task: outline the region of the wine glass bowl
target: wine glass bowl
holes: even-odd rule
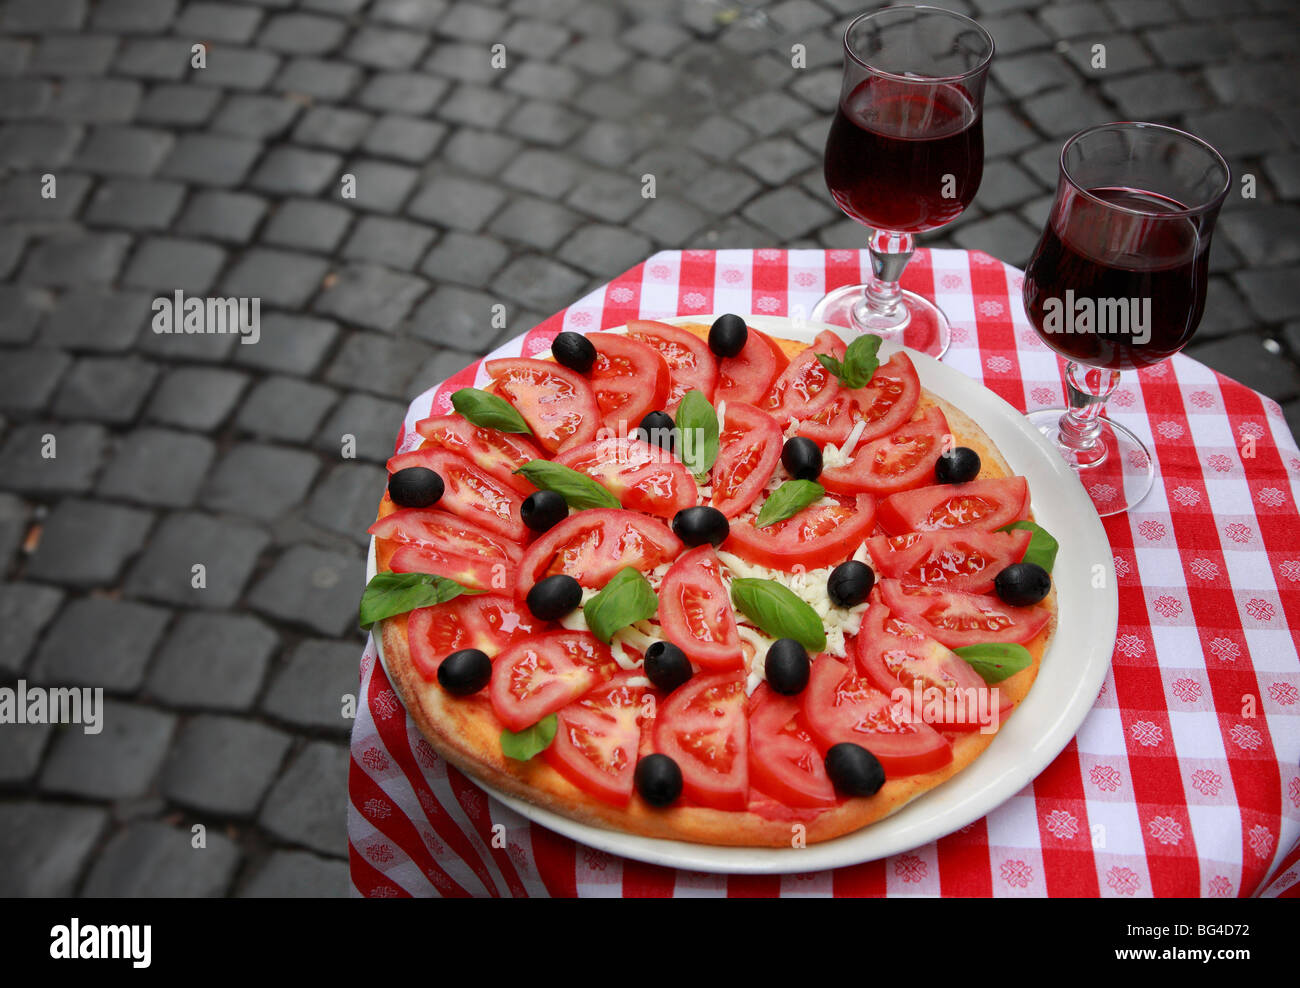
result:
[[[840,99],[827,139],[824,168],[827,185],[836,204],[847,216],[875,230],[871,239],[872,277],[868,284],[844,286],[826,295],[813,310],[813,319],[883,336],[938,357],[946,350],[950,336],[946,317],[932,302],[900,288],[899,279],[914,248],[913,235],[941,227],[958,216],[974,200],[983,172],[982,100],[994,42],[980,26],[964,16],[934,7],[897,5],[865,14],[850,23],[844,37],[845,56]]]
[[[1058,186],[1049,219],[1026,270],[1023,293],[1026,314],[1045,344],[1068,361],[1065,374],[1069,408],[1037,410],[1029,417],[1058,447],[1077,472],[1103,516],[1135,507],[1150,489],[1154,474],[1150,453],[1136,435],[1100,415],[1106,399],[1117,385],[1121,370],[1146,368],[1169,358],[1188,344],[1204,312],[1210,244],[1214,225],[1230,184],[1230,169],[1218,151],[1197,137],[1169,126],[1119,121],[1084,130],[1067,141],[1061,152]]]

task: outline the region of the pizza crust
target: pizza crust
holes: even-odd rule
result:
[[[778,820],[752,811],[738,812],[691,806],[654,808],[635,794],[627,807],[617,807],[591,797],[539,757],[527,762],[517,762],[501,754],[499,738],[503,728],[484,692],[468,699],[456,698],[419,675],[412,662],[406,639],[406,614],[381,622],[378,637],[388,675],[421,733],[450,764],[495,789],[586,824],[645,836],[716,845],[786,847],[825,841],[860,829],[893,813],[918,796],[944,782],[972,763],[992,741],[995,733],[950,734],[954,760],[938,771],[890,780],[871,798],[854,798],[823,812],[790,810]],[[1009,477],[1011,470],[993,443],[972,419],[946,401],[923,389],[918,411],[935,404],[941,408],[959,445],[973,448],[982,458],[981,478]],[[1043,603],[1052,609],[1052,616],[1042,632],[1026,645],[1033,658],[1032,665],[997,685],[1017,706],[1032,686],[1057,622],[1055,586]],[[377,546],[377,569],[386,570],[391,548]],[[808,344],[780,339],[781,348],[794,355]],[[386,495],[379,510],[379,518],[396,509]],[[708,326],[693,324],[683,327],[707,337]]]

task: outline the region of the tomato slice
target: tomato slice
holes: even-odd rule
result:
[[[577,446],[557,455],[554,461],[593,477],[618,498],[623,507],[671,519],[676,512],[696,504],[698,488],[689,470],[676,457],[657,446],[635,439],[611,436]]]
[[[837,378],[815,358],[819,352],[843,361],[846,345],[833,331],[825,330],[816,337],[812,345],[795,357],[774,381],[767,395],[764,407],[774,416],[783,427],[793,419],[805,420],[811,418],[828,406],[841,390]]]
[[[936,405],[925,411],[921,418],[907,423],[889,434],[858,445],[849,464],[839,467],[826,467],[818,480],[828,490],[843,493],[871,493],[881,497],[934,482],[934,466],[942,450],[944,438],[950,431],[945,415]]]
[[[526,497],[535,490],[525,478],[512,472],[530,460],[542,458],[542,453],[536,445],[523,436],[475,425],[459,415],[444,415],[426,418],[416,423],[416,431],[427,440],[426,445],[443,448],[467,458],[485,472],[508,485]],[[389,472],[395,472],[390,459]]]
[[[932,587],[909,587],[895,580],[884,580],[879,583],[883,602],[895,616],[950,648],[993,642],[1022,644],[1034,638],[1051,618],[1051,609],[1041,604],[1021,608],[1009,605],[994,596]]]
[[[811,735],[824,750],[840,742],[852,742],[868,749],[878,758],[888,778],[928,772],[941,768],[952,760],[952,748],[944,737],[926,724],[912,719],[910,701],[895,700],[844,664],[827,655],[821,655],[814,661],[810,681],[803,694],[803,712]]]
[[[496,392],[515,407],[544,449],[552,453],[593,439],[600,424],[600,410],[592,386],[582,375],[557,363],[529,358],[500,358],[486,362],[485,369],[493,379]]]
[[[709,670],[735,669],[744,667],[744,655],[735,618],[713,546],[706,544],[690,550],[676,560],[666,574],[660,588],[658,617],[665,636],[699,666]]]
[[[527,541],[532,532],[523,522],[521,512],[523,498],[518,491],[487,473],[462,456],[440,448],[423,448],[395,456],[388,461],[391,472],[412,467],[425,467],[439,473],[444,483],[444,492],[438,504],[444,509],[490,531],[522,543]]]
[[[765,401],[774,381],[789,364],[789,359],[782,348],[770,336],[750,326],[744,348],[734,357],[718,360],[718,381],[715,393],[717,400],[726,400],[729,406],[733,402],[743,402],[754,405]]]
[[[545,760],[575,785],[592,796],[618,806],[627,805],[633,792],[635,770],[641,738],[640,713],[645,687],[634,682],[645,679],[638,670],[619,674],[558,711],[558,730],[552,743],[544,752]]]
[[[659,704],[654,726],[654,739],[658,751],[674,759],[682,772],[684,795],[695,803],[724,810],[744,810],[748,793],[748,737],[744,678],[734,673],[698,674]]]
[[[718,363],[706,341],[685,329],[656,321],[633,321],[628,323],[628,337],[646,344],[659,352],[668,366],[670,378],[669,391],[662,410],[670,414],[674,413],[683,395],[689,390],[699,390],[712,402],[714,398],[718,380]]]
[[[780,695],[762,682],[751,697],[749,724],[749,766],[752,785],[788,806],[807,807],[826,807],[835,805],[838,800],[824,767],[824,760],[803,723],[801,705],[797,697]]]
[[[891,615],[884,603],[874,599],[864,616],[855,644],[858,668],[876,688],[889,695],[901,686],[913,695],[913,717],[938,729],[973,732],[983,726],[982,718],[997,712],[997,717],[1010,708],[1010,703],[1002,700],[1000,691],[992,691],[982,678],[967,662],[937,641]],[[914,699],[919,691],[921,703],[919,709]]]
[[[860,420],[865,423],[859,442],[868,441],[888,435],[912,418],[920,396],[920,383],[914,367],[907,355],[901,351],[877,368],[868,384],[860,389],[841,389],[832,402],[801,422],[798,433],[822,444],[829,442],[842,443]]]
[[[512,592],[522,550],[515,542],[455,515],[434,508],[424,509],[399,509],[373,524],[369,531],[381,540],[380,549],[387,542],[396,543],[387,564],[391,571],[429,573],[448,577],[468,587],[487,590],[494,589]]]
[[[1023,476],[978,480],[956,485],[934,485],[892,495],[882,501],[879,507],[880,524],[888,534],[898,535],[911,532],[940,531],[965,528],[993,531],[1015,521],[1027,519],[1029,503],[1027,482]]]
[[[569,704],[614,674],[616,667],[608,648],[593,635],[578,631],[561,631],[534,635],[507,648],[494,661],[489,693],[494,711],[505,726],[512,731],[521,731]]]
[[[468,588],[484,590],[499,590],[509,593],[514,593],[515,579],[514,566],[502,560],[492,561],[482,557],[460,556],[434,547],[415,544],[405,544],[396,548],[389,560],[388,569],[395,573],[420,573],[433,574],[449,578]]]
[[[933,586],[976,593],[991,592],[997,574],[1006,567],[1022,560],[1030,542],[1031,532],[1021,530],[1006,532],[986,532],[968,529],[959,529],[954,531],[914,533],[898,536],[878,536],[868,540],[868,548],[879,577],[897,579],[909,585]]]
[[[785,520],[760,529],[751,522],[733,522],[723,548],[750,563],[790,572],[798,566],[814,569],[842,562],[850,558],[871,532],[875,514],[875,499],[864,493],[853,498],[839,495],[827,495],[828,504],[811,505]]]
[[[478,648],[491,657],[533,633],[534,619],[512,598],[494,594],[463,595],[442,604],[413,610],[408,615],[407,638],[413,662],[420,675],[428,681],[435,682],[438,667],[446,656],[455,651],[468,648]]]
[[[728,400],[724,412],[724,426],[719,437],[720,451],[711,473],[712,492],[710,503],[729,519],[744,512],[753,502],[773,475],[780,460],[783,444],[781,427],[773,417],[751,404]]]
[[[624,335],[605,333],[589,333],[587,338],[596,346],[597,356],[590,375],[598,406],[602,425],[621,435],[631,434],[648,412],[663,409],[669,393],[670,376],[668,364],[658,351],[644,343]]]
[[[682,543],[666,525],[641,513],[619,509],[587,509],[573,514],[539,537],[526,551],[520,563],[516,591],[519,596],[524,597],[536,582],[549,575],[565,573],[574,577],[584,586],[602,588],[622,567],[631,566],[643,572],[676,558],[683,548]]]

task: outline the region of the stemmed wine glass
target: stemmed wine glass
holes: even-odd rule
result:
[[[1230,185],[1230,168],[1215,148],[1191,134],[1163,125],[1118,121],[1084,130],[1068,140],[1061,151],[1058,187],[1047,224],[1026,270],[1023,289],[1025,311],[1044,342],[1068,361],[1065,375],[1069,409],[1045,409],[1029,414],[1030,421],[1053,440],[1080,478],[1102,516],[1134,508],[1150,489],[1154,473],[1150,454],[1136,434],[1102,416],[1104,404],[1117,385],[1122,369],[1141,369],[1165,360],[1186,346],[1201,319],[1205,301],[1210,243],[1215,222]]]
[[[844,39],[845,58],[840,100],[825,149],[825,179],[835,202],[849,217],[875,230],[869,245],[873,272],[869,284],[844,286],[829,293],[812,310],[812,319],[883,336],[939,358],[951,340],[947,318],[934,303],[899,286],[901,275],[914,250],[913,235],[943,226],[959,215],[975,197],[983,171],[982,100],[995,43],[986,31],[967,17],[931,6],[892,6],[859,16],[848,26]]]

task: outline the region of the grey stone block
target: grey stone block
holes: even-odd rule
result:
[[[347,769],[349,756],[347,746],[311,741],[298,754],[271,791],[259,817],[259,824],[280,839],[340,858],[346,854],[345,806]]]
[[[252,195],[203,190],[192,197],[178,223],[178,232],[193,234],[232,243],[247,243],[267,207],[265,200]]]
[[[1265,348],[1258,337],[1242,335],[1221,339],[1198,345],[1194,341],[1185,354],[1278,401],[1286,401],[1300,395],[1300,373],[1293,364]]]
[[[453,128],[452,136],[441,150],[440,157],[463,170],[480,178],[494,175],[521,152],[522,144],[518,140],[499,134],[474,129],[468,126]]]
[[[54,414],[62,418],[89,419],[110,424],[127,424],[133,421],[149,393],[158,372],[154,363],[134,357],[87,357],[79,359],[63,378],[52,407]]]
[[[325,101],[343,101],[356,86],[363,74],[354,66],[338,62],[304,58],[298,58],[288,63],[276,79],[274,86],[277,91],[302,95]]]
[[[88,897],[124,898],[131,897],[170,898],[218,897],[226,894],[238,866],[239,850],[232,840],[209,826],[206,831],[204,847],[194,848],[192,830],[172,827],[155,821],[143,821],[128,825],[110,840],[89,874],[82,894]]]
[[[364,564],[358,554],[350,556],[298,544],[285,551],[253,588],[249,602],[255,610],[277,619],[302,625],[322,634],[338,636],[356,626],[359,595],[364,585]]]
[[[340,734],[350,731],[352,720],[342,715],[344,695],[355,697],[358,691],[359,651],[354,643],[309,640],[301,643],[290,653],[287,664],[273,680],[262,705],[264,711],[275,718],[297,727],[327,730]]]
[[[165,756],[176,718],[153,709],[106,699],[102,707],[102,733],[88,735],[80,725],[72,725],[57,737],[46,759],[39,783],[43,791],[98,799],[124,799],[139,796],[147,790]]]
[[[326,380],[344,387],[359,384],[366,390],[396,398],[406,396],[413,373],[433,353],[428,346],[416,340],[401,338],[390,339],[369,333],[356,333],[350,335],[339,350],[326,374]]]
[[[319,366],[338,333],[338,326],[329,320],[278,313],[263,313],[261,335],[257,345],[240,345],[235,355],[237,363],[270,371],[309,375]]]
[[[62,590],[25,583],[0,583],[0,674],[7,678],[16,678],[23,674],[27,658],[42,630],[57,611],[63,599]]]
[[[287,247],[330,254],[342,238],[351,220],[351,213],[339,205],[311,200],[294,199],[284,202],[273,215],[263,232],[262,238],[265,242]]]
[[[148,505],[185,506],[193,503],[215,451],[213,443],[205,438],[157,428],[141,428],[127,436],[105,472],[98,489],[100,494]]]
[[[71,603],[51,627],[36,655],[29,674],[33,681],[41,684],[101,687],[111,693],[129,693],[137,690],[144,680],[145,669],[170,617],[167,610],[138,603],[109,598],[87,597]]]
[[[354,176],[356,197],[341,200],[344,204],[362,209],[389,213],[396,212],[406,200],[418,177],[417,170],[402,165],[370,160],[359,160],[348,163],[345,172]]]
[[[25,493],[42,494],[55,492],[84,493],[91,487],[107,446],[107,434],[101,426],[86,424],[57,424],[46,422],[18,425],[10,431],[0,449],[0,472],[8,489]],[[47,437],[53,437],[53,445],[47,441]],[[44,451],[54,454],[47,458]]]
[[[37,774],[41,758],[54,728],[47,724],[6,724],[4,730],[5,743],[0,746],[0,784],[12,786],[28,782]]]
[[[373,76],[355,97],[360,106],[379,112],[393,112],[415,116],[425,115],[431,112],[449,88],[449,84],[443,79],[415,72],[382,72]]]
[[[573,301],[585,281],[582,275],[564,265],[542,256],[530,254],[517,258],[497,278],[496,287],[506,297],[522,303],[532,309],[553,313]]]
[[[337,399],[337,394],[329,388],[283,376],[272,376],[261,382],[241,405],[236,424],[240,429],[257,437],[292,442],[306,442],[315,432],[325,414]]]
[[[256,141],[240,137],[199,133],[182,135],[161,170],[161,176],[186,182],[223,187],[235,186],[242,182],[261,151],[261,145]]]
[[[343,862],[325,859],[304,851],[275,851],[239,894],[244,897],[257,898],[316,898],[343,897],[348,895],[349,882],[347,865]]]
[[[83,588],[114,584],[126,562],[139,549],[152,524],[152,517],[148,512],[91,501],[70,498],[59,502],[44,522],[40,541],[28,565],[27,575],[33,578]]]
[[[211,130],[260,141],[264,141],[284,133],[303,108],[287,95],[272,96],[241,94],[233,94],[226,99],[220,112],[211,124]]]
[[[299,309],[319,289],[329,267],[325,260],[295,252],[259,247],[245,251],[227,273],[221,284],[221,293],[228,296],[261,298],[263,305],[272,305],[290,309]]]
[[[423,187],[408,206],[409,212],[417,218],[469,232],[477,231],[507,198],[500,190],[488,184],[471,180],[446,176],[435,178]]]
[[[254,188],[274,195],[295,195],[316,196],[338,175],[341,161],[338,155],[320,151],[312,151],[290,147],[280,147],[270,150],[251,178],[249,184]]]
[[[262,12],[255,9],[211,2],[192,2],[187,4],[174,29],[177,35],[237,43],[249,41],[263,17]]]
[[[364,547],[370,538],[365,531],[374,521],[379,501],[383,495],[387,482],[387,472],[380,468],[358,463],[342,463],[334,466],[323,480],[315,486],[307,506],[306,516],[308,520],[327,530],[351,537]]]
[[[462,82],[443,99],[436,111],[438,117],[450,123],[494,129],[499,128],[518,100],[516,96],[491,88]]]
[[[290,448],[251,443],[240,443],[225,453],[205,485],[201,501],[204,507],[215,511],[243,515],[265,521],[272,521],[302,502],[318,469],[318,459],[315,454]]]
[[[281,731],[247,720],[228,716],[200,715],[189,720],[181,730],[162,772],[161,789],[166,797],[199,813],[238,818],[248,818],[254,815],[264,795],[274,780],[291,742],[290,737]]]
[[[37,412],[46,407],[58,383],[72,363],[71,357],[61,351],[43,348],[8,351],[0,363],[0,410],[21,413]]]
[[[146,417],[151,421],[202,432],[210,432],[218,428],[232,410],[247,382],[247,375],[238,372],[219,369],[181,367],[169,371],[163,378],[146,412]]]
[[[94,225],[150,230],[164,229],[169,226],[178,211],[185,192],[185,187],[177,183],[128,178],[108,181],[98,187],[86,212],[86,221]]]
[[[258,556],[270,539],[261,530],[239,523],[215,519],[197,513],[182,513],[165,518],[128,575],[125,587],[127,594],[148,599],[209,609],[227,608],[234,605],[253,569]],[[193,568],[198,563],[205,567],[206,587],[194,587]]]
[[[369,114],[354,110],[330,106],[312,107],[303,117],[293,132],[295,142],[312,146],[318,146],[339,151],[352,150],[373,125],[373,117]]]
[[[236,47],[222,44],[208,45],[207,66],[195,74],[194,79],[203,85],[233,89],[256,91],[264,88],[280,68],[281,60],[279,56],[269,52]]]
[[[313,306],[316,311],[364,327],[390,332],[397,327],[415,302],[428,288],[422,278],[392,271],[376,265],[349,265],[340,272],[336,281],[320,294]]]
[[[798,189],[786,187],[762,195],[749,204],[744,211],[745,218],[773,232],[779,243],[805,236],[820,226],[830,222],[837,213],[821,200],[814,199]]]
[[[405,404],[384,400],[368,395],[354,393],[349,395],[337,406],[317,435],[314,445],[333,456],[341,455],[344,436],[351,436],[355,443],[355,456],[359,459],[382,463],[392,456],[396,436],[405,412]]]
[[[77,880],[96,843],[108,824],[108,814],[101,809],[31,801],[0,802],[0,860],[6,861],[6,867],[0,870],[0,894],[9,897],[67,897],[74,893]]]
[[[309,14],[278,14],[267,22],[259,33],[258,41],[261,46],[287,54],[302,55],[322,55],[334,49],[346,35],[346,26],[341,20]]]
[[[150,695],[171,707],[243,711],[250,710],[262,686],[271,656],[278,645],[278,636],[261,620],[247,615],[191,612],[182,615],[160,648],[157,661],[149,674],[147,688]]]
[[[509,250],[496,239],[453,231],[445,236],[426,256],[420,270],[436,282],[448,281],[476,287],[488,287],[496,273],[509,257]],[[427,300],[417,311],[417,318],[430,305]],[[446,289],[439,288],[428,298],[433,299]],[[432,316],[436,310],[430,308],[426,314]]]
[[[25,283],[55,287],[81,288],[87,283],[107,283],[113,280],[120,267],[130,243],[130,238],[126,234],[112,233],[96,234],[64,234],[47,237],[29,252],[27,262],[23,269],[22,278]]]
[[[650,241],[640,235],[617,226],[594,224],[581,228],[562,246],[557,255],[561,260],[601,277],[612,277],[626,270],[645,258],[651,251]]]
[[[366,26],[359,30],[352,38],[343,53],[343,57],[374,69],[410,68],[417,61],[427,45],[427,37],[424,33],[406,30]]]
[[[408,270],[414,267],[435,237],[434,232],[422,224],[414,224],[401,220],[367,216],[362,219],[352,233],[341,254],[349,259],[374,262],[381,265]]]
[[[390,114],[379,119],[365,136],[361,147],[369,154],[382,157],[391,157],[418,164],[429,160],[447,132],[447,127],[438,122],[420,119],[413,117]]]

